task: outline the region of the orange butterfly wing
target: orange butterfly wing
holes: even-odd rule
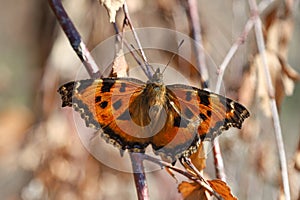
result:
[[[123,78],[105,78],[103,79],[90,79],[73,82],[68,83],[60,87],[58,91],[62,96],[63,103],[62,106],[72,106],[77,111],[81,113],[81,117],[85,120],[87,126],[96,129],[102,129],[103,131],[102,135],[106,141],[113,144],[123,150],[128,149],[135,152],[143,152],[150,142],[148,137],[141,131],[131,124],[134,124],[134,122],[127,121],[131,119],[128,109],[134,96],[139,95],[139,94],[145,86],[143,82],[136,79]]]
[[[210,92],[193,87],[184,85],[177,84],[167,86],[167,88],[175,94],[180,104],[182,112],[181,113],[182,116],[194,122],[199,122],[198,129],[198,133],[201,140],[208,139],[215,137],[220,134],[223,130],[226,130],[231,127],[241,128],[243,122],[246,118],[250,116],[248,110],[242,105],[235,101],[220,95]]]

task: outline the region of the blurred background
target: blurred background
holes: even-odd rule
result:
[[[81,144],[74,126],[71,109],[62,109],[60,99],[56,91],[61,84],[74,79],[80,66],[80,61],[74,52],[51,11],[47,1],[34,0],[26,1],[1,1],[0,13],[0,146],[0,199],[10,200],[65,199],[137,199],[132,175],[112,169],[94,159]],[[280,179],[279,164],[274,132],[262,79],[259,75],[259,64],[254,34],[251,30],[248,36],[230,63],[225,74],[224,83],[227,95],[234,99],[238,99],[250,109],[252,118],[246,123],[242,132],[233,131],[223,134],[220,138],[228,184],[239,199],[277,199],[280,194]],[[300,87],[297,83],[297,71],[300,72],[300,58],[299,54],[300,44],[300,14],[299,1],[288,1],[279,3],[275,1],[261,1],[262,18],[265,26],[264,30],[273,79],[275,86],[289,171],[292,199],[300,199],[300,148],[299,136],[300,130]],[[200,0],[198,6],[204,47],[216,66],[220,65],[232,45],[242,32],[250,14],[247,2],[235,0],[229,1],[209,1]],[[161,27],[179,31],[188,35],[191,33],[183,1],[174,1],[170,0],[154,1],[127,0],[129,11],[134,27]],[[90,49],[114,34],[113,26],[109,22],[107,11],[97,0],[83,0],[67,1],[62,1],[68,13]],[[182,199],[177,190],[177,183],[165,170],[148,173],[148,181],[151,199]],[[215,178],[212,156],[208,151],[207,164],[204,173],[211,179]],[[117,14],[117,22],[122,23],[123,16],[121,12]],[[171,54],[166,54],[167,61]]]

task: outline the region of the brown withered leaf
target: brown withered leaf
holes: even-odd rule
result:
[[[125,0],[99,0],[99,2],[103,5],[104,5],[107,10],[110,20],[111,23],[114,23],[115,21],[116,16],[116,12],[124,5]]]
[[[180,192],[184,200],[200,200],[198,199],[208,200],[208,192],[206,192],[205,188],[194,182],[189,182],[183,181],[183,182],[179,184],[178,188],[178,192]]]
[[[208,181],[210,185],[213,189],[216,192],[225,200],[237,200],[237,198],[232,195],[230,187],[224,182],[223,181],[219,179],[214,179],[216,180],[208,180]]]
[[[190,156],[191,161],[196,168],[200,171],[202,171],[206,166],[206,159],[207,159],[205,150],[203,146],[203,145],[202,141],[199,146],[199,147],[195,153]]]
[[[282,69],[288,66],[282,66],[283,62],[281,62],[278,56],[275,52],[266,49],[265,55],[268,62],[268,65],[272,81],[273,86],[275,91],[275,100],[279,109],[283,99],[286,95],[292,95],[294,88],[294,81],[285,74]],[[259,105],[261,110],[263,110],[266,116],[270,116],[269,101],[268,88],[266,82],[266,78],[262,61],[262,55],[258,54],[254,59],[253,66],[250,66],[256,68],[257,72],[258,80],[257,87],[258,85],[257,92],[257,97],[259,101]]]
[[[109,76],[114,77],[127,77],[128,75],[128,65],[126,61],[124,53],[122,49],[120,49],[115,58],[113,63],[111,75]]]
[[[178,191],[183,195],[184,200],[197,200],[201,199],[207,200],[209,196],[208,195],[212,193],[207,190],[207,189],[203,187],[199,184],[194,182],[187,182],[183,181],[178,187]],[[217,179],[213,180],[208,180],[208,182],[211,188],[219,195],[225,200],[237,200],[237,198],[232,195],[231,190],[227,184],[221,180]]]

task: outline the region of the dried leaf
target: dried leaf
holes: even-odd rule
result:
[[[208,199],[208,194],[212,195],[209,191],[197,183],[193,182],[192,183],[183,181],[178,187],[178,191],[183,195],[184,200],[191,200]],[[217,179],[213,180],[208,180],[208,182],[212,189],[218,194],[225,200],[237,200],[237,198],[232,195],[231,190],[227,184],[221,180]]]
[[[286,75],[283,70],[291,72],[292,71],[287,65],[283,66],[284,61],[283,63],[280,59],[277,54],[272,51],[266,50],[265,56],[267,60],[273,86],[275,90],[275,97],[277,105],[279,109],[283,99],[286,95],[292,95],[294,88],[294,81]],[[265,78],[266,79],[261,55],[257,55],[254,60],[253,66],[250,66],[256,68],[258,72],[257,95],[259,102],[260,109],[263,110],[266,116],[270,116],[269,101],[268,91]],[[294,74],[296,72],[293,70]]]
[[[112,70],[111,77],[127,77],[128,75],[128,67],[123,50],[121,48],[120,50],[117,54],[113,64]]]
[[[199,147],[195,153],[190,156],[191,161],[196,168],[200,171],[202,171],[206,166],[206,159],[207,159],[205,150],[203,146],[203,145],[202,141]]]
[[[223,197],[224,200],[237,200],[237,198],[232,195],[230,187],[224,182],[222,180],[216,179],[214,180],[208,180],[208,181],[210,185],[213,189],[216,192],[222,197]]]
[[[183,181],[183,182],[179,184],[178,189],[178,193],[179,191],[182,195],[184,200],[200,200],[198,199],[208,200],[208,193],[203,187],[196,183],[192,182],[193,183]]]
[[[125,1],[123,0],[99,0],[102,5],[104,5],[108,12],[109,18],[110,18],[110,22],[113,23],[115,22],[116,14],[117,11],[123,6]]]

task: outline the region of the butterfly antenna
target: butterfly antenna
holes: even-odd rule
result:
[[[175,53],[174,53],[171,58],[170,58],[168,62],[164,68],[162,72],[163,75],[164,72],[171,62],[172,60],[173,62],[173,60],[176,55]],[[177,52],[178,50],[182,45],[184,43],[184,39],[183,41],[182,39],[178,46],[176,50]]]
[[[139,51],[135,48],[133,44],[129,45],[133,48],[142,59],[146,66],[150,67],[153,73],[154,73],[154,70],[153,66],[152,66],[148,63],[149,62],[145,60],[140,51]],[[140,64],[140,63],[141,62],[137,63]]]

